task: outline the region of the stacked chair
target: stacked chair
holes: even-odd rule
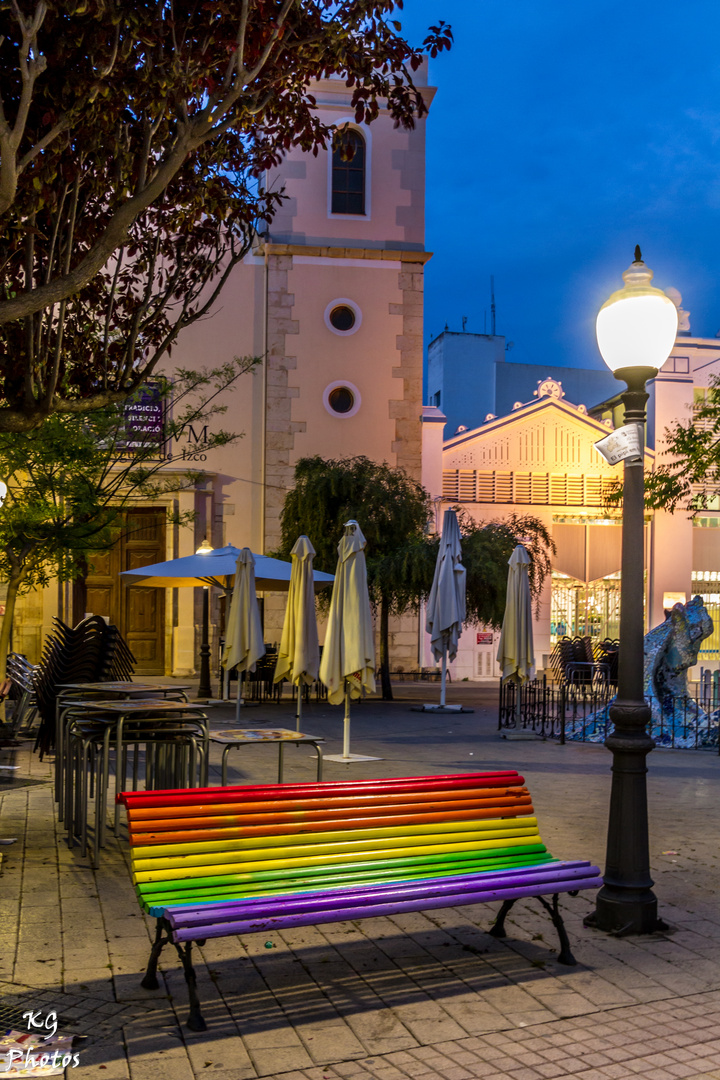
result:
[[[608,673],[608,682],[612,685],[617,685],[618,677],[619,640],[606,638],[595,644],[594,649],[595,658],[599,665],[605,665]]]
[[[33,720],[38,716],[38,710],[35,692],[35,685],[39,667],[30,663],[22,654],[10,653],[7,659],[7,676],[11,684],[9,698],[13,703],[14,707],[10,721],[10,732],[13,737],[19,733],[22,725],[26,724],[26,730],[30,730]]]
[[[594,647],[590,637],[578,637],[572,638],[565,636],[557,642],[549,658],[549,662],[555,681],[573,689],[587,692],[600,687],[606,687],[617,680],[617,642],[612,642],[607,639]]]
[[[104,840],[111,760],[115,759],[116,787],[124,790],[128,778],[134,791],[142,781],[146,789],[195,787],[199,773],[202,781],[207,783],[208,724],[206,715],[188,704],[188,711],[156,716],[152,707],[129,713],[122,729],[117,727],[117,713],[107,706],[109,697],[116,703],[123,698],[122,684],[132,682],[135,660],[118,629],[99,616],[90,616],[72,628],[57,618],[43,649],[40,664],[35,668],[20,656],[11,660],[13,683],[21,694],[18,719],[34,708],[41,718],[35,746],[41,756],[56,749],[56,793],[60,818],[65,820],[70,848],[79,840],[84,855],[91,842],[93,862],[96,867]],[[182,688],[169,688],[161,695],[168,700],[188,702]],[[81,683],[76,691],[65,691],[69,699],[62,705],[62,688]],[[57,730],[63,735],[56,748]],[[119,822],[116,814],[115,831],[118,835]],[[82,684],[98,684],[83,690]],[[109,684],[105,693],[100,686]]]
[[[134,670],[134,658],[117,627],[108,625],[102,617],[93,615],[82,621],[73,629],[56,617],[53,619],[54,629],[45,644],[34,682],[34,691],[41,722],[35,746],[41,758],[54,747],[55,737],[56,710],[55,706],[58,686],[68,683],[130,680]]]

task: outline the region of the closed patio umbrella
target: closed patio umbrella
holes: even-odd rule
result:
[[[338,560],[333,588],[326,636],[319,673],[321,680],[328,689],[328,698],[331,704],[345,703],[343,742],[343,755],[326,755],[326,760],[345,761],[377,760],[376,758],[350,754],[350,699],[361,697],[362,691],[375,692],[375,665],[374,638],[367,581],[367,571],[364,551],[366,540],[357,522],[352,520],[346,523],[338,548]]]
[[[524,545],[518,544],[510,557],[505,610],[497,657],[503,680],[511,680],[521,684],[533,679],[535,675],[535,663],[533,637],[532,606],[528,572],[531,560]]]
[[[535,677],[535,663],[533,637],[532,606],[528,572],[531,560],[524,545],[518,544],[510,557],[505,610],[497,657],[503,681],[512,681],[518,684],[515,715],[519,717],[522,685]]]
[[[195,554],[122,572],[120,576],[127,585],[152,588],[191,587],[200,585],[217,586],[224,591],[229,603],[240,549],[231,544],[202,554]],[[292,568],[290,562],[254,553],[255,567],[255,588],[260,591],[285,591],[289,589]],[[332,585],[333,575],[318,571],[313,572],[314,591]],[[229,680],[224,680],[222,696],[226,698],[229,688]]]
[[[426,631],[431,635],[431,647],[435,660],[442,660],[440,702],[438,706],[424,706],[424,711],[440,711],[450,707],[454,711],[460,711],[460,706],[447,707],[445,702],[448,659],[453,660],[457,654],[459,640],[466,614],[466,571],[462,565],[461,538],[456,512],[449,508],[444,515],[443,526],[433,581],[427,603],[426,620]]]
[[[255,559],[250,549],[244,548],[239,552],[236,563],[235,581],[228,616],[226,638],[222,658],[222,666],[228,671],[236,667],[239,673],[247,671],[254,671],[257,662],[265,653],[262,627],[256,593],[255,571]],[[238,717],[241,704],[240,679],[238,685],[237,709]]]
[[[297,731],[300,731],[303,687],[317,680],[319,665],[319,651],[313,580],[313,561],[315,549],[307,536],[301,535],[291,551],[292,567],[287,605],[274,677],[276,683],[286,679],[297,685],[297,711],[296,715]]]

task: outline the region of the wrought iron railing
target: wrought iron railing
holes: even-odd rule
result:
[[[572,741],[603,742],[613,725],[608,713],[617,689],[613,686],[583,686],[551,683],[543,676],[519,688],[514,682],[500,683],[499,731],[523,731],[540,737],[557,739],[561,744]],[[669,695],[662,699],[645,697],[652,710],[651,734],[659,747],[711,750],[720,753],[718,726],[720,707],[717,694],[701,686],[698,695],[675,698]]]

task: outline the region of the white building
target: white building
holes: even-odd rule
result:
[[[604,496],[621,467],[610,468],[592,445],[623,420],[619,397],[625,385],[614,380],[618,393],[604,401],[569,402],[561,382],[554,378],[540,379],[535,400],[516,403],[513,410],[446,439],[443,446],[443,505],[461,504],[478,522],[501,518],[513,512],[534,514],[548,527],[557,548],[551,581],[547,582],[535,628],[537,666],[543,667],[554,642],[565,633],[601,639],[618,635],[620,576],[621,514],[604,508]],[[719,505],[693,519],[685,512],[648,511],[645,533],[646,594],[646,629],[663,621],[667,607],[701,593],[718,629],[704,644],[699,661],[706,669],[720,667],[720,509]],[[676,421],[686,421],[714,375],[720,376],[720,340],[695,337],[689,331],[689,315],[680,309],[680,331],[673,351],[656,379],[649,385],[647,471],[663,460],[663,432]],[[455,678],[478,678],[499,675],[494,658],[498,637],[479,627],[466,629],[453,672]],[[596,379],[588,380],[588,391],[596,390]],[[681,296],[673,289],[671,295],[679,307]]]

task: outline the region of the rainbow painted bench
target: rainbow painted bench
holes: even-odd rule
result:
[[[191,960],[191,945],[209,938],[494,901],[503,902],[490,934],[505,937],[505,916],[518,898],[537,897],[549,914],[560,938],[559,962],[575,964],[558,906],[558,894],[602,886],[599,869],[586,862],[555,861],[543,844],[523,777],[512,771],[385,780],[311,783],[121,793],[117,799],[127,808],[134,884],[143,909],[157,919],[156,935],[142,987],[157,989],[157,962],[164,944],[174,944],[182,963],[190,997],[189,1028],[205,1031]]]

